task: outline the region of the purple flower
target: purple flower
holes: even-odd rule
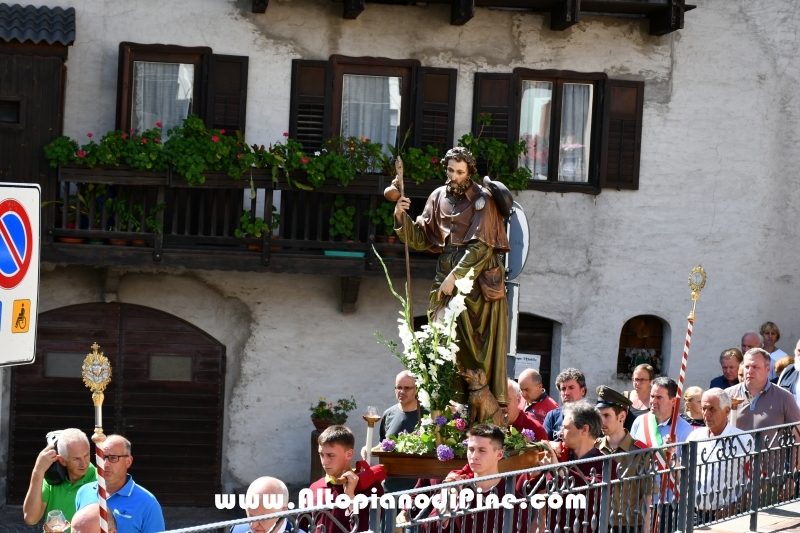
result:
[[[522,432],[523,437],[527,440],[527,441],[532,442],[536,440],[535,434],[534,434],[533,430],[528,429],[524,429]]]
[[[435,420],[436,425],[440,427],[445,425],[447,423],[447,419],[443,416],[437,416]]]
[[[449,447],[445,445],[439,445],[437,448],[437,456],[440,461],[448,461],[454,459],[454,454],[453,450]]]
[[[455,411],[452,415],[452,419],[455,420],[461,418],[461,414],[459,411]]]
[[[455,420],[455,427],[460,431],[465,431],[467,428],[467,424],[465,420],[460,418]]]
[[[468,447],[468,439],[464,439],[462,442],[462,445],[466,447]]]
[[[388,439],[384,439],[381,443],[381,447],[382,451],[387,452],[393,451],[395,449],[396,443],[392,440]]]

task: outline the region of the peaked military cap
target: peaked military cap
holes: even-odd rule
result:
[[[605,385],[601,385],[597,387],[597,393],[598,399],[596,407],[600,408],[607,407],[618,407],[626,411],[632,404],[632,403],[629,399],[619,392]]]

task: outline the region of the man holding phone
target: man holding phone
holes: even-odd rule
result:
[[[68,428],[59,433],[56,446],[49,445],[39,453],[33,469],[29,486],[23,505],[24,520],[26,524],[35,525],[48,513],[53,510],[61,510],[67,521],[71,521],[76,511],[75,499],[78,491],[83,485],[97,480],[96,468],[90,462],[90,445],[86,434],[78,428]],[[66,469],[66,475],[61,483],[50,482],[45,479],[45,474],[56,461]]]

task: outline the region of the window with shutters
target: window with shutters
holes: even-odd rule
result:
[[[442,150],[452,147],[456,82],[456,69],[422,67],[417,60],[395,60],[383,58],[357,58],[334,55],[327,61],[293,60],[289,135],[301,143],[306,154],[322,150],[324,140],[334,136],[365,137],[384,146],[384,151],[388,154],[387,145],[399,146],[409,134],[406,146],[424,147],[430,144]]]
[[[476,73],[473,118],[473,133],[510,143],[524,141],[528,152],[522,154],[516,164],[527,168],[532,176],[528,188],[564,192],[573,191],[597,194],[601,188],[638,189],[638,180],[643,101],[643,82],[608,79],[604,73],[583,73],[568,71],[519,69],[511,73]],[[491,114],[491,123],[485,127],[477,123],[480,113]]]
[[[209,128],[224,129],[233,136],[237,130],[244,131],[245,125],[246,93],[248,57],[216,55],[207,47],[184,47],[169,45],[154,45],[130,43],[120,43],[118,86],[117,128],[126,131],[131,130],[139,132],[155,127],[160,122],[165,139],[170,128],[180,125],[189,114],[195,114],[202,118]]]

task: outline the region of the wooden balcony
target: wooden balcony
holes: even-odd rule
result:
[[[346,187],[331,182],[311,191],[300,190],[281,179],[275,184],[267,170],[252,171],[252,184],[258,195],[251,199],[251,176],[236,180],[222,174],[207,174],[205,184],[192,186],[180,175],[170,172],[141,172],[122,167],[99,168],[61,167],[58,174],[56,187],[48,187],[54,197],[45,199],[43,210],[42,260],[53,263],[129,267],[150,266],[193,269],[321,274],[348,277],[383,276],[383,271],[372,250],[373,244],[394,276],[405,276],[404,246],[400,243],[376,242],[381,238],[367,213],[384,201],[382,193],[390,178],[379,175],[360,175]],[[271,213],[274,204],[281,218],[276,229],[259,237],[236,238],[235,234],[244,213],[249,210],[251,219]],[[330,235],[330,222],[334,209],[334,199],[341,194],[348,205],[355,208],[352,243]],[[411,270],[414,277],[433,278],[436,255],[411,251]],[[412,217],[420,212],[428,195],[444,182],[431,182],[416,186],[412,182],[405,193],[412,199]],[[109,199],[121,207],[109,206]]]

